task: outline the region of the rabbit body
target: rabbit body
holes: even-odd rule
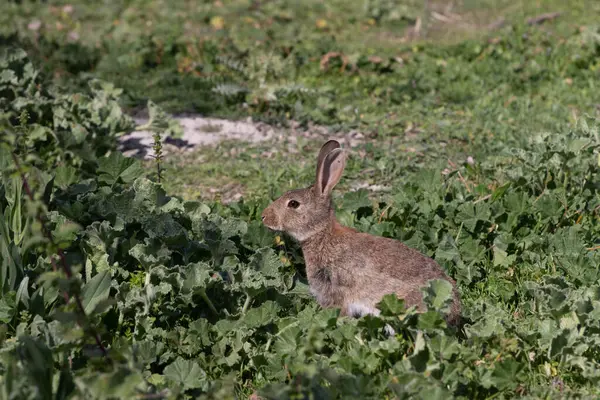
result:
[[[432,259],[427,257],[396,240],[366,234],[344,226],[335,221],[330,227],[301,243],[306,265],[306,271],[311,291],[322,307],[341,307],[341,314],[356,317],[371,313],[377,314],[376,304],[380,301],[384,294],[393,293],[404,299],[407,306],[416,306],[420,311],[424,311],[421,290],[431,279],[445,279],[456,285]],[[456,292],[452,308],[452,318],[461,311]]]
[[[376,305],[384,295],[394,293],[405,301],[406,306],[415,306],[420,311],[424,311],[421,288],[433,279],[445,279],[453,285],[453,300],[447,320],[450,324],[458,323],[460,316],[460,299],[454,282],[434,260],[396,240],[367,234],[342,225],[336,220],[330,194],[333,187],[339,180],[345,165],[345,159],[337,141],[329,141],[322,148],[318,159],[316,183],[308,188],[290,191],[279,198],[266,208],[262,216],[263,223],[271,229],[285,231],[300,242],[306,265],[306,272],[311,292],[321,306],[341,308],[341,315],[358,317],[368,314],[379,314]]]

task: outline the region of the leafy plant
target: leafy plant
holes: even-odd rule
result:
[[[290,56],[284,57],[272,53],[252,52],[244,63],[223,57],[218,57],[217,61],[232,73],[233,82],[227,80],[223,83],[216,84],[212,90],[217,94],[228,97],[243,95],[246,103],[261,110],[265,110],[279,106],[292,105],[298,100],[306,96],[313,95],[317,92],[293,81],[296,68],[294,59]],[[240,77],[235,79],[236,75]]]

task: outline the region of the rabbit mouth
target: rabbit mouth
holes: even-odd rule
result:
[[[264,216],[262,216],[261,220],[264,226],[270,230],[273,231],[282,231],[282,228],[280,227],[270,223],[269,219]]]
[[[280,227],[271,226],[263,221],[263,225],[270,230],[276,232],[281,232],[284,230]]]

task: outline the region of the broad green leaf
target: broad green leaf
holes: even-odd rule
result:
[[[345,193],[343,197],[342,202],[341,208],[348,211],[355,211],[360,208],[365,207],[372,208],[372,203],[369,197],[369,193],[366,189],[361,189],[356,191],[352,192]]]
[[[11,322],[17,310],[16,296],[16,292],[12,291],[10,292],[4,293],[0,299],[0,321],[7,324]]]
[[[254,328],[262,326],[273,322],[277,318],[277,314],[279,310],[279,306],[275,302],[271,301],[267,301],[259,307],[248,310],[244,317],[240,321],[241,326],[248,328]]]
[[[133,371],[122,366],[118,366],[109,372],[99,373],[93,373],[90,370],[88,375],[75,378],[76,385],[88,391],[96,399],[111,399],[118,398],[122,399],[129,398],[134,398],[139,392],[140,387],[143,387],[144,383],[142,375],[137,371]]]
[[[155,265],[167,264],[171,257],[172,252],[167,247],[162,244],[158,245],[147,240],[145,244],[138,243],[129,250],[129,254],[137,260],[140,264],[146,268]]]
[[[52,234],[54,241],[60,248],[65,249],[69,247],[77,238],[77,234],[83,229],[80,225],[61,216],[56,220],[57,226],[52,232]]]
[[[447,235],[444,239],[438,246],[436,250],[435,257],[436,260],[445,261],[454,261],[460,258],[460,254],[458,249],[454,240],[451,236]]]
[[[200,202],[196,201],[186,201],[183,205],[186,213],[192,221],[196,221],[201,219],[210,213],[210,207]]]
[[[82,292],[82,301],[86,314],[91,313],[98,304],[107,299],[110,293],[111,283],[111,272],[107,270],[97,274],[88,282],[85,285]]]
[[[108,185],[112,185],[121,180],[125,183],[133,182],[134,180],[142,175],[144,171],[143,167],[139,161],[132,158],[128,158],[117,152],[112,152],[109,157],[100,158],[98,161],[99,166],[97,172],[99,176],[98,180],[105,183]]]
[[[516,387],[520,380],[520,372],[523,368],[523,365],[512,359],[506,359],[506,360],[498,362],[494,367],[488,380],[483,382],[495,387],[500,390]]]
[[[201,369],[197,363],[193,361],[182,359],[184,358],[179,357],[172,363],[165,367],[164,372],[164,376],[171,381],[185,389],[191,389],[200,388],[207,384],[206,378],[207,378],[205,371]]]
[[[67,165],[62,165],[55,169],[55,179],[54,181],[55,185],[63,189],[65,189],[79,180],[79,174],[77,169],[71,166]]]
[[[154,215],[148,215],[143,222],[143,227],[151,239],[160,239],[169,244],[183,244],[187,238],[187,233],[183,226],[176,221],[170,214],[156,214]]]
[[[451,303],[452,297],[452,292],[453,288],[451,283],[444,279],[436,279],[428,282],[428,285],[423,289],[424,294],[423,301],[428,305],[434,309],[439,310],[444,310]]]
[[[405,307],[404,300],[393,294],[386,294],[377,305],[378,309],[381,309],[382,315],[393,316],[403,313],[405,311]]]
[[[458,206],[457,222],[464,225],[464,226],[468,231],[473,232],[475,229],[479,221],[488,221],[489,211],[487,203],[479,203],[475,205],[467,203]]]
[[[423,372],[427,369],[427,365],[430,359],[430,354],[429,350],[426,345],[423,333],[419,331],[415,340],[413,354],[408,358],[411,364],[413,369],[418,372]]]
[[[36,387],[41,398],[52,398],[53,389],[52,386],[53,365],[54,365],[52,353],[44,343],[28,336],[23,336],[19,338],[19,346],[18,351],[20,359],[25,365],[27,373],[29,377],[30,384]]]

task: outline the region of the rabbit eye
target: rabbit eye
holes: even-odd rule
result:
[[[299,207],[300,203],[298,201],[294,200],[290,200],[287,205],[288,207],[293,208],[295,209]]]

